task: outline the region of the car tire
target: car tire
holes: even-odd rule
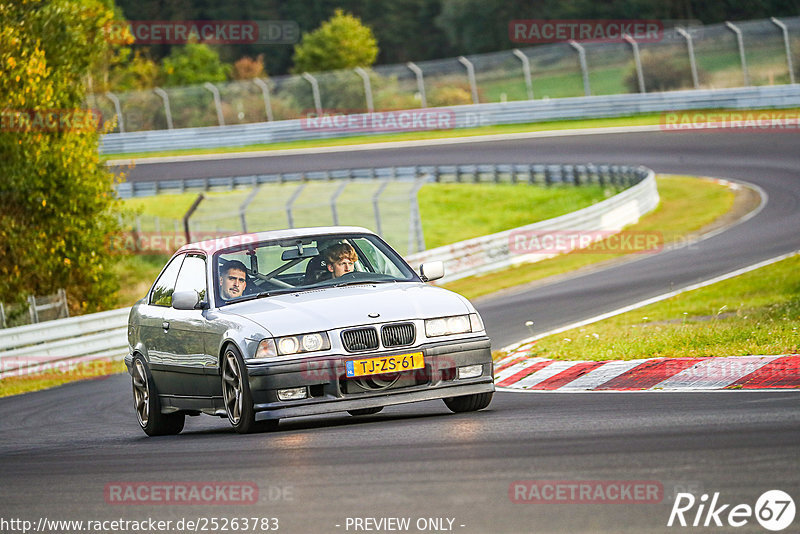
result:
[[[476,411],[486,408],[490,403],[493,396],[493,392],[486,392],[477,394],[455,397],[447,398],[443,399],[444,403],[452,412],[456,413]]]
[[[382,411],[384,407],[374,407],[370,408],[367,408],[351,410],[346,411],[352,416],[362,416],[376,414]]]
[[[237,347],[228,344],[223,354],[221,370],[223,401],[228,419],[236,432],[242,434],[267,431],[276,428],[279,420],[256,421],[254,407],[245,365]]]
[[[182,431],[185,421],[185,415],[181,413],[162,414],[161,406],[156,385],[145,360],[141,355],[136,355],[133,360],[131,373],[134,407],[140,427],[148,436],[175,435]]]

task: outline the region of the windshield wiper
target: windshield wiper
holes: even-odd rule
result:
[[[340,287],[352,285],[369,284],[375,284],[391,282],[396,282],[396,280],[356,280],[352,281],[347,281],[332,285],[335,287]]]

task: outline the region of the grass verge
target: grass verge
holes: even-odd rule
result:
[[[800,254],[776,263],[716,284],[681,294],[666,300],[589,325],[547,337],[538,341],[530,354],[534,356],[567,360],[622,360],[663,357],[698,357],[791,354],[800,350]]]
[[[671,243],[703,228],[712,223],[731,209],[735,195],[730,189],[713,181],[684,176],[657,176],[660,204],[654,211],[646,215],[637,223],[625,228],[629,232],[659,232],[663,237],[664,243]],[[493,273],[461,279],[444,285],[444,287],[459,293],[470,299],[522,284],[596,265],[600,263],[625,257],[626,253],[613,253],[603,252],[611,247],[604,240],[590,248],[531,264],[524,264]]]
[[[39,367],[49,367],[45,370],[38,370],[34,372],[22,372],[17,376],[8,376],[0,380],[0,397],[4,397],[29,392],[47,389],[78,380],[97,379],[102,379],[110,375],[127,371],[123,361],[97,360],[75,364],[73,363],[65,364],[57,363],[40,365]]]

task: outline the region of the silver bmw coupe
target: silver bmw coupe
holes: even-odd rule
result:
[[[180,433],[187,415],[209,414],[227,418],[237,432],[246,433],[276,428],[280,419],[344,411],[358,417],[377,413],[385,406],[440,398],[452,412],[476,411],[489,406],[494,390],[490,342],[478,313],[465,297],[427,283],[444,275],[441,261],[421,265],[418,274],[386,243],[371,231],[357,227],[327,227],[274,231],[226,237],[185,245],[172,256],[145,297],[132,307],[128,328],[129,354],[124,358],[132,380],[135,413],[142,429],[150,436]]]

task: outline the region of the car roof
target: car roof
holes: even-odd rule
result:
[[[355,233],[377,235],[372,231],[362,227],[352,226],[330,226],[324,227],[297,228],[231,235],[187,244],[182,246],[175,254],[190,251],[201,251],[212,254],[223,249],[242,244],[274,240],[309,237],[315,237],[346,233]]]

